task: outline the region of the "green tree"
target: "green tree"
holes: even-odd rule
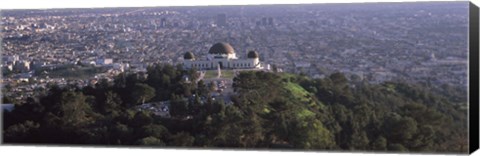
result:
[[[366,132],[364,131],[356,131],[352,134],[351,139],[352,137],[350,145],[352,149],[360,150],[364,150],[368,149],[369,145],[369,141],[370,142]]]
[[[346,78],[344,74],[338,72],[336,73],[331,74],[329,78],[333,81],[334,84],[341,85],[346,85],[348,83],[348,79]]]
[[[188,114],[189,110],[188,106],[188,102],[180,96],[173,95],[170,104],[170,114],[174,117],[184,117]]]
[[[153,136],[153,137],[162,139],[166,138],[170,135],[168,129],[162,125],[158,124],[148,124],[150,125],[143,126],[141,130],[141,134],[139,134],[143,137]]]
[[[395,115],[391,116],[388,117],[386,121],[385,126],[384,131],[385,129],[385,134],[387,134],[387,140],[390,142],[395,143],[406,144],[408,140],[412,138],[417,132],[417,124],[415,120],[413,118],[409,117],[403,117]]]
[[[384,151],[387,149],[387,141],[383,136],[379,136],[372,144],[372,148],[373,150]]]
[[[223,147],[242,147],[240,141],[240,137],[243,133],[243,129],[246,128],[240,125],[240,122],[244,121],[244,116],[242,112],[236,106],[231,105],[227,107],[226,106],[226,110],[223,114],[221,113],[214,115],[214,118],[211,118],[213,121],[208,125],[210,130],[213,134],[212,140],[216,146]]]
[[[388,146],[388,150],[391,151],[405,152],[409,150],[402,145],[403,144],[395,143],[395,144],[391,144]]]
[[[190,133],[183,132],[179,132],[171,137],[172,141],[168,144],[172,146],[187,147],[191,147],[193,144],[195,140],[196,139],[189,134]]]
[[[199,96],[203,96],[204,97],[208,95],[209,93],[209,89],[203,80],[200,80],[197,85],[197,93]]]
[[[6,96],[3,96],[2,103],[6,104],[11,103],[15,104],[16,103],[15,100]],[[5,94],[5,92],[2,88],[2,92],[4,92]]]
[[[118,123],[114,124],[110,129],[111,138],[111,142],[114,144],[122,145],[123,144],[131,144],[133,143],[132,139],[133,133],[133,129],[124,124]]]
[[[90,106],[86,101],[87,101],[87,97],[82,94],[84,93],[80,93],[69,91],[68,91],[61,94],[60,104],[58,106],[57,104],[58,111],[53,113],[57,116],[58,116],[63,126],[71,127],[75,127],[83,125],[89,122],[93,121],[93,117],[95,117],[95,115]]]
[[[295,121],[291,124],[292,128],[289,139],[294,146],[298,148],[309,149],[329,149],[335,147],[335,142],[333,138],[333,134],[328,131],[319,120],[311,118],[307,118],[306,120],[302,121]]]
[[[151,87],[146,84],[140,83],[136,83],[133,89],[131,94],[136,104],[142,103],[142,104],[149,100],[155,96],[155,89]]]
[[[106,98],[104,103],[103,112],[107,114],[112,114],[113,116],[117,116],[119,112],[119,109],[121,105],[122,101],[120,97],[115,93],[111,91],[108,91],[105,96]]]
[[[35,133],[37,133],[40,126],[38,123],[35,123],[31,121],[26,121],[23,123],[16,124],[14,125],[9,127],[4,131],[3,136],[5,140],[3,141],[7,142],[24,143],[32,143],[33,138],[31,137],[35,136]]]
[[[153,123],[153,118],[152,120],[151,114],[145,111],[139,111],[134,115],[133,120],[129,124],[136,128],[139,128],[143,126],[149,125]]]
[[[136,143],[136,144],[144,146],[164,146],[166,145],[162,140],[152,136],[148,137],[146,137],[138,140]]]

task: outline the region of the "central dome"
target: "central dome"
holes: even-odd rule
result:
[[[195,58],[193,53],[192,52],[188,52],[184,54],[184,59],[186,60],[190,60]]]
[[[212,54],[226,54],[226,55],[230,54],[234,54],[234,50],[230,44],[221,42],[215,44],[209,49],[209,53]]]
[[[259,54],[255,51],[249,51],[247,55],[247,58],[259,58]]]

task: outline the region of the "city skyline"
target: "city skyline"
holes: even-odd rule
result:
[[[50,9],[73,8],[104,8],[127,7],[157,7],[166,6],[164,7],[173,6],[211,6],[234,5],[254,5],[277,4],[317,4],[340,3],[370,3],[393,2],[429,2],[429,0],[256,0],[234,1],[211,0],[199,1],[186,0],[168,1],[169,2],[161,1],[157,1],[143,0],[132,2],[134,1],[122,0],[104,0],[100,1],[90,0],[81,0],[65,1],[45,0],[41,1],[31,0],[26,0],[22,1],[11,1],[4,5],[0,6],[0,10],[5,9],[13,9],[17,10],[24,9]],[[453,1],[451,0],[436,0],[436,2],[447,1]],[[454,0],[459,1],[461,0]]]

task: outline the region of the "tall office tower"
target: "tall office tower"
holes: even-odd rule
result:
[[[268,19],[268,25],[269,25],[273,26],[274,24],[273,23],[273,19],[274,18],[270,17]]]
[[[262,25],[265,25],[263,26],[267,25],[267,19],[268,18],[264,17],[262,19],[262,23],[261,21]]]
[[[217,22],[216,22],[218,26],[227,26],[227,23],[226,14],[222,13],[223,14],[218,14],[217,17]]]
[[[166,18],[162,18],[161,20],[160,27],[164,28],[165,26],[166,28],[166,21],[167,23]]]

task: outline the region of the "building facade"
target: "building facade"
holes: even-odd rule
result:
[[[238,59],[233,49],[230,44],[226,43],[216,43],[210,48],[206,59],[201,60],[197,60],[194,55],[190,52],[185,53],[184,57],[183,66],[184,68],[189,69],[196,68],[194,69],[205,70],[218,69],[219,67],[222,69],[267,69],[265,65],[259,61],[259,56],[256,51],[252,51],[248,52],[246,59]]]

